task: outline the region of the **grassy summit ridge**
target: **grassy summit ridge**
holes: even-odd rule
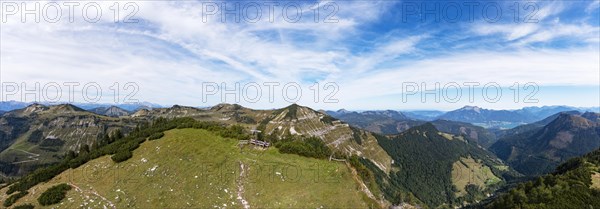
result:
[[[133,151],[133,157],[121,163],[115,163],[107,156],[92,160],[78,168],[65,171],[48,182],[39,184],[31,188],[32,193],[19,200],[16,205],[28,203],[39,206],[35,200],[46,188],[59,183],[68,183],[75,188],[67,193],[67,197],[61,204],[51,206],[56,208],[85,207],[100,208],[104,207],[111,208],[148,208],[152,207],[169,208],[203,208],[224,207],[243,208],[247,206],[254,208],[258,207],[277,208],[316,208],[322,206],[328,208],[369,207],[350,171],[343,163],[326,161],[289,154],[281,154],[274,147],[264,151],[248,147],[240,149],[237,144],[238,140],[220,137],[209,131],[198,129],[176,129],[165,132],[164,138],[145,142],[137,149]]]

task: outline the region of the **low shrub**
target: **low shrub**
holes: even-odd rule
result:
[[[132,152],[127,149],[125,149],[111,156],[111,158],[114,162],[118,163],[127,160],[132,157]]]
[[[275,143],[275,145],[279,150],[282,153],[295,154],[307,157],[318,158],[324,159],[330,156],[332,152],[321,139],[313,137],[307,137],[309,138],[299,139],[285,140]]]
[[[34,207],[33,205],[29,204],[25,204],[23,205],[19,205],[14,207],[13,209],[33,209]]]
[[[149,140],[154,140],[159,139],[163,137],[164,137],[164,133],[163,132],[159,132],[159,133],[152,134],[149,138]]]
[[[8,207],[12,206],[17,200],[27,195],[29,193],[26,191],[21,191],[21,192],[14,194],[10,196],[4,201],[3,206]]]
[[[70,185],[66,184],[62,184],[56,185],[48,189],[44,192],[42,193],[38,199],[38,201],[42,206],[46,206],[58,203],[64,199],[66,195],[67,191],[68,191],[72,188]]]

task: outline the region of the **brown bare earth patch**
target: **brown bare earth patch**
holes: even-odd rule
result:
[[[592,185],[591,187],[596,189],[600,189],[600,173],[596,172],[595,171],[592,175]]]
[[[560,149],[565,148],[573,141],[573,135],[567,131],[560,131],[555,138],[549,142],[553,147],[558,148]]]

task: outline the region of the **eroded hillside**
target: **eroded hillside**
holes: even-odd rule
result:
[[[113,118],[88,112],[72,105],[45,106],[37,104],[33,104],[23,109],[9,112],[0,117],[0,135],[2,139],[2,145],[0,155],[0,165],[4,176],[18,176],[29,173],[38,167],[58,162],[62,159],[69,150],[78,152],[84,147],[90,148],[97,145],[103,137],[118,129],[126,132],[132,129],[137,125],[137,121],[126,118]]]

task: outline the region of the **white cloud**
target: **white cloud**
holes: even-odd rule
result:
[[[421,53],[419,44],[429,41],[437,41],[435,34],[407,35],[399,32],[384,34],[374,40],[364,40],[364,49],[356,53],[348,41],[363,32],[361,27],[380,20],[382,14],[388,11],[393,1],[364,1],[348,2],[334,1],[338,4],[337,23],[315,23],[308,17],[296,23],[289,23],[276,16],[276,21],[270,22],[264,17],[260,23],[221,23],[218,15],[208,17],[208,21],[203,21],[201,1],[138,1],[139,11],[135,16],[141,22],[128,24],[115,24],[108,12],[99,23],[88,23],[78,18],[74,24],[64,21],[57,23],[20,23],[16,15],[2,26],[2,81],[37,81],[41,82],[92,81],[101,83],[107,88],[114,82],[137,82],[140,86],[140,99],[163,104],[209,105],[200,103],[202,82],[228,83],[253,81],[260,83],[268,81],[297,82],[306,87],[316,80],[321,82],[336,81],[340,88],[340,104],[315,104],[330,107],[351,106],[347,101],[367,100],[372,97],[396,94],[401,90],[401,81],[432,82],[492,81],[508,85],[514,82],[537,82],[542,85],[598,85],[598,48],[580,47],[557,50],[529,49],[528,44],[546,42],[565,37],[571,37],[591,43],[598,42],[598,27],[583,24],[549,23],[512,25],[506,24],[475,25],[470,31],[482,36],[501,35],[503,41],[513,44],[516,51],[494,51],[477,50],[442,53],[447,49],[439,48],[441,55],[410,60],[407,56]],[[541,9],[540,18],[547,20],[563,11],[564,5],[557,3]],[[253,107],[274,107],[286,105],[281,101],[276,104],[257,104]],[[311,104],[312,97],[306,94],[301,103]],[[102,2],[102,7],[107,8],[115,2]],[[121,11],[120,21],[127,15],[127,11]],[[328,2],[321,1],[318,7],[323,8]],[[308,8],[313,5],[302,5]]]
[[[200,95],[201,82],[233,83],[239,81],[251,81],[262,82],[269,81],[302,82],[305,77],[312,78],[316,73],[325,75],[341,71],[335,64],[335,60],[348,56],[348,51],[324,47],[316,47],[313,43],[301,44],[292,36],[285,38],[290,28],[317,35],[318,39],[332,40],[351,34],[357,25],[373,20],[382,10],[378,2],[361,2],[339,5],[338,23],[311,23],[308,18],[298,23],[288,23],[277,17],[275,22],[250,24],[221,23],[218,16],[208,16],[208,21],[203,21],[201,2],[138,1],[139,11],[134,16],[141,22],[115,25],[111,15],[106,13],[98,23],[87,23],[79,16],[75,16],[76,21],[71,23],[64,19],[58,23],[21,23],[18,15],[13,16],[2,27],[2,81],[44,82],[91,81],[103,83],[105,87],[115,82],[135,81],[141,86],[141,98],[165,104],[197,102]],[[259,34],[265,32],[279,32],[280,39],[266,39]],[[103,2],[101,6],[106,12],[114,2]],[[120,21],[127,15],[127,11],[121,11]],[[48,2],[39,2],[43,5]]]
[[[534,23],[518,24],[519,25],[513,24],[491,24],[488,23],[484,24],[480,24],[472,28],[474,32],[480,35],[485,35],[502,34],[504,35],[504,39],[508,41],[512,41],[529,35],[540,29],[539,28],[539,25]]]
[[[557,22],[541,30],[537,31],[528,37],[519,42],[520,44],[524,44],[540,42],[545,42],[553,40],[557,38],[567,37],[572,38],[577,38],[585,41],[586,42],[596,42],[600,41],[598,38],[600,35],[600,27],[595,27],[585,24],[580,25],[568,24],[562,24]]]
[[[348,56],[344,59],[343,66],[345,66],[345,70],[340,72],[344,76],[348,74],[360,74],[371,71],[376,69],[377,65],[391,61],[394,59],[410,53],[415,52],[417,44],[427,36],[423,35],[421,36],[412,36],[404,38],[390,38],[384,39],[371,51],[367,53]]]
[[[564,11],[565,7],[564,3],[561,1],[553,1],[547,2],[542,1],[535,3],[535,9],[533,8],[528,8],[526,9],[531,9],[532,11],[536,11],[532,17],[533,19],[537,19],[540,22],[549,17],[552,17],[557,15]]]
[[[504,86],[510,86],[517,82],[522,84],[533,82],[541,86],[546,85],[598,85],[600,74],[598,68],[600,61],[600,52],[598,48],[576,48],[567,50],[542,50],[534,51],[526,49],[514,52],[504,52],[482,51],[468,52],[421,60],[413,62],[408,65],[400,66],[367,76],[355,77],[348,77],[339,82],[342,98],[361,98],[365,99],[380,96],[402,94],[402,83],[407,82],[413,82],[419,84],[425,82],[428,88],[433,88],[435,83],[443,85],[453,82],[461,84],[465,82],[479,82],[483,84],[494,82]]]
[[[586,13],[590,13],[598,9],[599,7],[600,9],[600,1],[591,1],[589,5],[586,7],[585,11]]]
[[[573,41],[580,41],[594,43],[599,41],[598,37],[600,36],[600,27],[590,25],[586,23],[562,23],[559,18],[553,19],[555,20],[541,23],[521,23],[517,24],[513,23],[499,24],[478,24],[472,27],[471,31],[475,34],[482,36],[488,36],[501,35],[507,46],[521,47],[536,43],[546,43],[561,38],[569,38]]]

